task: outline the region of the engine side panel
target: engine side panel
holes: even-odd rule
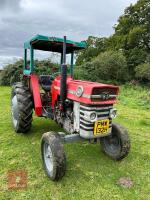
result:
[[[78,102],[74,102],[73,113],[74,128],[74,132],[77,132],[78,133],[80,129],[80,103]]]

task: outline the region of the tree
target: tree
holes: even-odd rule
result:
[[[148,56],[145,63],[143,64],[138,65],[135,69],[136,74],[135,74],[138,79],[143,82],[150,82],[150,56]]]
[[[133,76],[134,78],[135,72],[135,68],[136,66],[145,62],[146,58],[150,52],[150,1],[148,0],[139,0],[135,5],[131,5],[125,10],[124,15],[123,15],[119,18],[118,23],[115,27],[115,33],[111,39],[112,46],[115,46],[116,42],[115,41],[116,37],[121,38],[119,37],[123,38],[119,45],[117,45],[118,48],[122,48],[126,57],[128,65],[129,69],[130,67],[130,72]]]
[[[94,57],[98,56],[100,53],[105,51],[106,50],[107,40],[106,38],[99,38],[91,36],[90,35],[86,41],[87,47],[84,51],[82,51],[79,53],[77,55],[76,65],[80,65],[87,62],[91,61]]]
[[[117,24],[114,26],[115,32],[113,35],[107,38],[98,38],[91,36],[88,38],[87,43],[87,48],[85,51],[78,55],[77,60],[77,65],[79,65],[83,64],[87,62],[90,62],[102,52],[109,51],[121,51],[126,58],[128,69],[131,79],[135,79],[135,70],[136,66],[140,65],[145,63],[147,57],[150,53],[150,1],[148,0],[139,0],[135,5],[131,5],[125,9],[124,13],[123,15],[119,17]]]
[[[13,64],[9,64],[5,66],[3,71],[1,72],[0,77],[0,85],[10,85],[14,83],[15,82],[21,81],[23,77],[23,60],[21,59]],[[40,75],[45,74],[51,74],[57,72],[58,72],[58,66],[57,64],[53,64],[50,60],[43,60],[41,61],[35,60],[34,63],[36,67],[35,70],[36,73]]]
[[[128,80],[129,80],[128,74],[128,70],[126,60],[122,53],[123,52],[105,51],[105,52],[100,54],[94,59],[90,62],[88,62],[84,64],[77,68],[81,77],[80,78],[93,81],[108,81],[117,82],[117,81],[121,82],[125,82]]]

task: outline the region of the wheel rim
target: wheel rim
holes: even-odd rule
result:
[[[16,95],[12,98],[11,105],[11,110],[13,123],[15,127],[16,127],[18,119],[19,114],[17,113],[19,113],[18,106],[17,96]]]
[[[104,139],[104,143],[105,147],[110,151],[108,152],[112,152],[113,154],[119,152],[117,151],[121,149],[120,139],[115,135],[112,135],[108,136],[108,137]]]
[[[53,172],[53,157],[51,149],[49,144],[45,143],[44,144],[44,159],[46,167],[49,172],[50,176],[52,176]]]

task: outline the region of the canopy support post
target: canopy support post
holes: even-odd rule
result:
[[[74,52],[72,52],[71,55],[71,60],[70,73],[70,74],[73,79],[73,72],[74,62],[73,64],[74,60]]]

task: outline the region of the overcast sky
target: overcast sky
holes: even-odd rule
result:
[[[66,35],[70,39],[76,40],[78,41],[87,39],[88,35],[99,36],[110,36],[113,32],[113,26],[117,21],[118,17],[123,13],[124,9],[132,3],[134,4],[138,0],[0,0],[0,67],[13,60],[23,56],[23,42],[29,39],[36,34],[41,34],[51,36],[61,36]],[[40,57],[44,57],[42,53]]]

